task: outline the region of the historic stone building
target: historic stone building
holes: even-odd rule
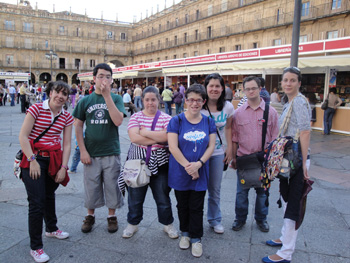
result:
[[[132,25],[127,23],[121,23],[99,19],[92,19],[87,16],[75,14],[68,11],[51,13],[31,6],[29,1],[22,1],[17,5],[0,3],[0,72],[31,72],[32,82],[36,83],[54,80],[63,80],[69,83],[77,82],[77,76],[79,72],[91,71],[96,64],[103,62],[111,62],[117,66],[121,66],[130,63],[130,47],[132,31]]]

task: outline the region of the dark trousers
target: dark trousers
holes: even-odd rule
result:
[[[21,107],[21,112],[24,113],[26,112],[25,106],[26,100],[26,95],[20,95]]]
[[[335,109],[331,108],[327,108],[324,112],[324,133],[326,134],[330,134],[332,126],[332,120],[334,116],[335,112]]]
[[[175,194],[177,201],[178,216],[180,223],[180,230],[183,232],[188,232],[191,238],[198,238],[200,239],[203,235],[203,216],[204,202],[206,191],[196,191],[192,190],[186,191],[181,191],[175,190]]]
[[[55,183],[48,173],[49,158],[38,157],[37,161],[38,161],[41,168],[41,175],[38,180],[33,180],[29,174],[29,168],[23,169],[21,173],[28,197],[29,207],[28,221],[30,240],[30,245],[32,250],[42,249],[43,245],[42,241],[43,219],[45,222],[46,228],[46,232],[53,232],[57,230],[57,219],[55,211],[55,190],[58,188],[59,184]]]

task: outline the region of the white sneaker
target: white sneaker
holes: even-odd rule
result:
[[[215,226],[214,225],[213,229],[215,233],[219,234],[223,234],[224,232],[224,228],[222,224],[219,224]]]
[[[50,258],[49,257],[44,251],[43,249],[40,249],[36,250],[30,250],[30,254],[33,258],[35,261],[36,262],[45,262],[49,261]]]
[[[202,245],[200,241],[197,241],[199,242],[192,243],[192,247],[191,251],[193,256],[196,257],[201,257],[203,252],[202,247]]]
[[[128,224],[126,228],[124,229],[122,237],[125,238],[129,238],[133,236],[135,232],[136,233],[138,230],[138,225],[136,225]]]
[[[164,232],[166,232],[170,238],[175,239],[179,237],[178,232],[173,225],[174,224],[171,224],[164,226]]]
[[[58,239],[65,239],[69,237],[69,233],[65,232],[62,231],[58,229],[57,231],[51,232],[45,232],[46,237],[54,237]]]
[[[179,243],[179,247],[182,249],[188,249],[190,246],[190,237],[184,236],[182,236]]]

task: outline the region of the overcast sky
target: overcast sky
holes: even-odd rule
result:
[[[148,14],[150,17],[153,6],[153,14],[157,13],[157,5],[159,5],[159,11],[163,10],[166,2],[166,7],[170,7],[173,3],[174,0],[109,0],[37,0],[30,0],[29,2],[34,9],[37,3],[39,9],[48,10],[49,12],[53,12],[53,5],[55,5],[55,12],[65,11],[69,11],[71,6],[72,13],[85,14],[85,9],[89,17],[96,18],[101,18],[101,14],[103,11],[103,18],[109,20],[115,20],[118,13],[118,20],[125,22],[133,22],[134,15],[136,17],[136,21],[139,21],[142,13],[142,18],[146,18],[146,10],[148,10]],[[13,0],[0,0],[0,2],[14,4],[21,1]],[[180,0],[175,0],[176,4],[182,1]]]

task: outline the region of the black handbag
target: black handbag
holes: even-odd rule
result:
[[[321,105],[321,109],[324,110],[326,110],[328,107],[329,95],[329,93],[327,97]]]
[[[264,116],[263,117],[264,121],[262,129],[262,151],[243,156],[237,157],[237,171],[238,179],[243,189],[256,188],[262,187],[262,183],[261,180],[263,172],[264,154],[264,148],[266,137],[268,120],[269,110],[269,105],[265,104]]]

